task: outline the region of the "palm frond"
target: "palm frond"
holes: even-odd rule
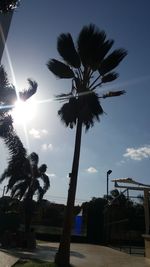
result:
[[[41,176],[41,178],[44,184],[43,187],[44,195],[46,193],[50,186],[50,181],[49,177],[45,174],[43,173]]]
[[[19,92],[19,96],[21,100],[25,101],[29,98],[36,93],[38,85],[37,82],[30,79],[28,79],[28,82],[30,86],[28,90],[24,90],[23,92]]]
[[[37,153],[33,152],[28,156],[28,160],[29,159],[31,165],[36,165],[37,166],[39,161],[39,157]]]
[[[9,105],[14,104],[14,102],[16,99],[16,94],[15,87],[9,83],[8,77],[6,72],[3,66],[1,64],[0,69],[0,103],[8,106]],[[7,107],[6,111],[8,111],[10,108]],[[2,112],[4,111],[3,109]]]
[[[107,57],[103,60],[100,66],[99,71],[102,76],[107,73],[111,71],[119,65],[119,64],[127,54],[127,51],[123,49],[118,49],[113,52]]]
[[[103,113],[103,109],[100,103],[98,95],[94,92],[91,93],[84,96],[79,97],[78,107],[79,111],[80,117],[87,130],[91,127],[93,127],[95,120],[99,121],[100,119],[100,115],[104,114]]]
[[[99,66],[101,62],[107,54],[112,47],[114,43],[114,40],[108,40],[104,42],[100,49],[99,54]]]
[[[57,45],[57,49],[59,53],[64,60],[65,61],[70,65],[75,68],[80,68],[81,63],[80,61],[80,57],[79,57],[74,45],[72,37],[70,33],[66,34],[61,34],[58,38]]]
[[[104,31],[100,31],[95,25],[91,24],[88,26],[83,27],[83,28],[80,33],[77,41],[78,47],[78,52],[80,56],[82,62],[85,67],[90,67],[94,70],[96,70],[98,67],[100,63],[100,61],[108,50],[111,48],[112,44],[111,42],[107,43],[107,49],[105,47],[106,43],[105,44],[106,35]]]
[[[20,0],[3,0],[1,1],[0,2],[0,13],[3,12],[1,13],[6,13],[18,7],[20,2]]]
[[[26,175],[26,174],[28,171],[29,170],[28,161],[26,158],[26,151],[21,141],[14,131],[12,130],[8,131],[7,131],[5,135],[2,136],[7,147],[9,152],[10,157],[8,162],[8,166],[6,170],[4,172],[1,177],[0,182],[4,180],[5,178],[9,178],[8,189],[12,188],[14,184],[20,180],[23,180]]]
[[[101,77],[103,78],[101,79],[102,83],[105,83],[113,81],[118,78],[119,74],[115,72],[111,72],[107,74]]]
[[[42,199],[45,193],[42,187],[39,186],[37,192],[38,196],[37,199],[39,203]]]
[[[20,182],[13,186],[12,190],[11,191],[11,196],[12,198],[16,198],[16,197],[20,199],[21,200],[25,194],[26,191],[28,187],[28,185],[26,181],[22,181],[24,182]]]
[[[105,94],[103,94],[102,98],[114,97],[122,95],[123,95],[127,92],[125,90],[122,90],[118,91],[111,91]]]
[[[66,127],[70,126],[70,128],[74,128],[73,127],[76,123],[76,122],[78,115],[77,101],[75,97],[69,99],[68,103],[65,103],[58,112],[59,117],[60,115],[61,120],[66,126]]]
[[[55,59],[51,59],[47,64],[48,69],[59,78],[72,78],[74,77],[74,73],[71,69],[70,67],[63,63]]]
[[[3,66],[1,64],[0,67],[0,94],[2,89],[3,91],[3,88],[5,88],[9,86],[9,83],[7,74]]]
[[[42,164],[38,169],[39,169],[40,174],[44,174],[45,173],[47,169],[47,165],[46,164]]]
[[[0,137],[5,139],[6,140],[8,136],[8,133],[13,130],[13,120],[11,116],[12,115],[4,115],[6,116],[1,116],[0,119]]]
[[[6,179],[4,178],[8,178],[8,170],[6,168],[3,173],[0,177],[0,183],[1,183]]]

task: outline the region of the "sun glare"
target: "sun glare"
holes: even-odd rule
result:
[[[12,117],[13,115],[14,122],[19,123],[26,123],[34,118],[36,114],[36,105],[35,101],[29,101],[31,100],[25,101],[27,102],[21,101],[20,100],[15,103],[15,106],[12,112]]]

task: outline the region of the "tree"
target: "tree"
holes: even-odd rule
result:
[[[93,126],[96,120],[99,121],[100,117],[103,113],[103,109],[100,102],[100,98],[104,98],[118,96],[124,94],[126,91],[109,92],[101,96],[100,97],[96,91],[97,88],[108,82],[114,81],[118,77],[118,73],[113,71],[128,53],[123,49],[117,49],[108,54],[113,46],[114,41],[107,39],[104,31],[100,31],[95,25],[91,24],[82,28],[77,40],[77,46],[75,47],[72,37],[70,33],[60,35],[57,42],[57,49],[64,62],[54,59],[49,60],[47,64],[49,70],[59,78],[64,78],[71,79],[72,84],[71,89],[68,93],[58,95],[58,100],[62,100],[67,102],[61,108],[58,113],[63,123],[68,127],[72,128],[76,125],[76,133],[74,154],[71,174],[70,177],[70,183],[67,202],[66,212],[62,237],[60,244],[58,253],[56,255],[55,261],[58,265],[69,266],[70,240],[72,221],[77,181],[79,162],[81,142],[82,128],[84,125],[86,130]]]
[[[5,143],[8,148],[10,156],[9,163],[8,161],[8,166],[0,178],[0,183],[4,181],[7,177],[9,179],[7,187],[7,192],[10,191],[12,198],[24,199],[25,207],[25,231],[29,231],[30,227],[32,212],[32,203],[33,197],[36,193],[38,201],[40,201],[50,186],[49,178],[46,174],[46,170],[47,168],[46,164],[42,164],[39,168],[38,166],[39,158],[37,154],[33,151],[28,157],[26,150],[23,146],[21,141],[13,129],[12,124],[11,117],[7,117],[3,119],[3,124],[0,129],[0,135],[4,140]],[[40,184],[39,179],[43,180],[43,185]],[[8,118],[11,119],[8,124]]]
[[[0,129],[2,124],[2,126],[3,130],[5,125],[6,128],[6,124],[7,120],[4,121],[4,118],[8,116],[8,121],[11,121],[10,125],[11,125],[12,128],[12,122],[10,119],[10,117],[8,113],[11,111],[14,106],[15,102],[18,100],[26,101],[29,98],[36,93],[37,89],[37,85],[38,86],[36,82],[30,79],[28,79],[29,87],[30,88],[21,92],[17,92],[17,89],[9,82],[7,74],[3,66],[1,64],[0,67],[0,127]]]

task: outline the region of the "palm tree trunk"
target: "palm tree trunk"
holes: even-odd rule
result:
[[[25,202],[25,231],[27,234],[30,230],[31,220],[31,200],[26,199]]]
[[[77,183],[78,170],[79,166],[80,150],[81,145],[82,127],[82,120],[78,119],[76,131],[75,145],[73,161],[72,168],[72,172],[70,176],[70,181],[68,193],[67,204],[65,212],[64,222],[63,231],[59,247],[59,249],[55,257],[55,263],[59,265],[57,266],[68,267],[70,264],[70,247],[71,233],[73,217],[73,213],[75,200],[76,191]]]

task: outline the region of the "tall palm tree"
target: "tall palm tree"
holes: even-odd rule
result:
[[[39,168],[38,166],[39,158],[37,154],[33,151],[28,157],[26,150],[23,146],[21,141],[13,129],[12,124],[11,116],[10,116],[3,119],[3,124],[0,129],[0,137],[2,137],[9,151],[10,157],[8,164],[8,166],[0,178],[0,183],[7,179],[8,179],[7,192],[10,191],[12,198],[17,198],[20,200],[24,199],[25,207],[25,231],[29,231],[30,227],[32,212],[32,204],[33,196],[37,193],[37,200],[40,201],[49,188],[50,184],[49,178],[46,174],[46,170],[47,168],[46,164],[42,164]],[[43,185],[41,185],[39,179],[43,180]],[[9,122],[8,120],[9,117]]]
[[[70,126],[70,128],[76,127],[76,132],[75,147],[72,168],[70,179],[70,184],[68,194],[67,204],[62,237],[57,255],[55,259],[56,263],[63,266],[69,266],[70,242],[71,229],[77,181],[79,162],[81,141],[82,127],[85,126],[86,130],[93,126],[95,121],[99,121],[100,117],[103,113],[103,109],[100,102],[100,98],[112,97],[121,95],[125,93],[124,91],[110,92],[104,95],[99,96],[96,90],[99,87],[108,82],[114,81],[118,77],[118,73],[113,71],[128,53],[123,49],[117,49],[111,52],[110,51],[113,45],[114,41],[106,38],[106,34],[104,31],[100,31],[95,25],[91,24],[82,28],[77,40],[77,44],[75,47],[72,37],[70,33],[60,35],[57,42],[57,49],[64,62],[54,59],[49,60],[47,64],[49,70],[59,78],[64,78],[71,79],[71,90],[67,93],[59,95],[57,99],[67,101],[58,112],[59,116],[66,126]]]

